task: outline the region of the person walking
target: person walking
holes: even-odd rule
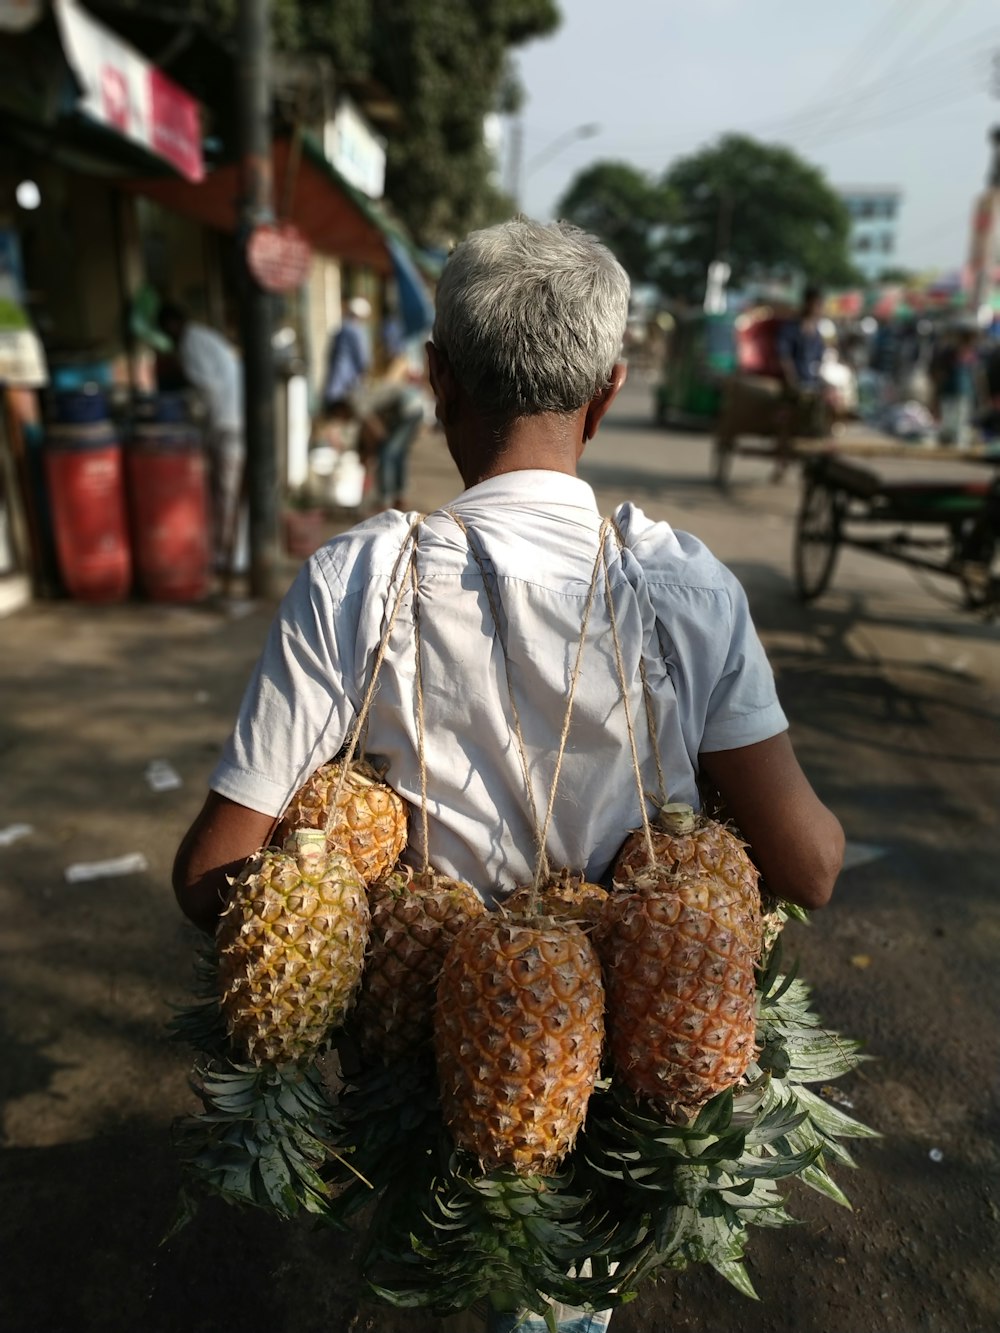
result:
[[[206,408],[208,428],[207,437],[213,516],[215,562],[217,570],[227,573],[231,571],[237,541],[240,505],[246,457],[242,363],[237,353],[224,336],[208,326],[192,320],[180,305],[165,303],[159,311],[159,327],[172,340],[182,372],[187,382],[199,392]]]
[[[312,770],[339,752],[357,719],[369,667],[382,637],[393,570],[412,533],[416,538],[421,650],[425,661],[421,727],[416,713],[412,592],[405,594],[387,643],[368,723],[367,752],[386,766],[387,782],[419,809],[423,764],[427,783],[427,853],[437,871],[472,884],[491,907],[534,875],[533,807],[544,809],[552,791],[557,743],[603,526],[592,488],[577,475],[577,465],[626,379],[620,355],[629,299],[628,276],[603,244],[573,227],[519,218],[468,236],[450,255],[440,280],[428,363],[438,419],[465,488],[451,504],[425,517],[388,510],[332,540],[305,565],[277,613],[201,810],[179,847],[173,877],[179,905],[192,920],[211,930],[231,891],[231,875],[268,840],[289,798]],[[625,681],[634,717],[644,715],[644,681],[649,689],[650,726],[665,767],[664,784],[672,799],[700,808],[699,779],[712,783],[726,803],[772,893],[814,909],[829,900],[843,855],[841,825],[814,793],[795,756],[771,672],[739,582],[698,539],[623,503],[613,514],[622,541],[608,543],[610,597],[597,597],[590,611],[588,642],[594,646],[576,679],[574,712],[546,844],[550,861],[600,880],[641,811],[620,694]],[[636,736],[644,790],[657,789],[655,748],[644,726]],[[559,1309],[560,1327],[579,1333],[606,1326],[608,1316]],[[492,1329],[545,1327],[536,1317],[494,1315]],[[622,663],[621,678],[607,660],[614,616]]]
[[[359,389],[371,366],[371,354],[365,328],[372,312],[370,303],[365,297],[353,297],[346,303],[343,322],[330,341],[323,395],[324,406],[349,397]]]

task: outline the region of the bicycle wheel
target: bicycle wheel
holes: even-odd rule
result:
[[[834,568],[841,540],[841,501],[838,493],[816,479],[808,479],[796,523],[794,554],[794,571],[797,594],[804,601],[810,601],[821,595],[828,587]]]

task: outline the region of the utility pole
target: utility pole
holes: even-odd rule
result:
[[[272,341],[273,323],[273,299],[252,276],[246,260],[248,243],[255,227],[273,220],[270,0],[237,0],[237,113],[240,161],[240,213],[239,238],[242,271],[241,336],[243,355],[246,452],[246,491],[249,511],[250,591],[255,598],[275,595],[279,559],[277,455],[275,433],[275,367]]]

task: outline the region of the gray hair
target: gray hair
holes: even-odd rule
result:
[[[469,234],[449,256],[438,286],[433,341],[446,356],[458,382],[484,416],[503,419],[548,412],[569,413],[580,409],[609,381],[614,364],[619,360],[627,317],[630,285],[627,274],[604,245],[578,228],[563,222],[546,225],[521,217]]]

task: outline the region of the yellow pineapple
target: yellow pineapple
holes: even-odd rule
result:
[[[613,865],[613,882],[616,890],[629,889],[636,876],[656,866],[681,874],[709,878],[718,884],[720,893],[726,892],[744,918],[743,927],[755,941],[754,958],[760,956],[763,927],[758,872],[746,851],[746,845],[721,823],[697,814],[686,804],[670,804],[662,808],[652,826],[652,839],[656,860],[651,862],[644,832],[636,829],[628,835]]]
[[[527,921],[488,917],[467,924],[449,951],[439,983],[435,1016],[435,1044],[443,1114],[458,1147],[476,1155],[485,1171],[506,1167],[521,1175],[551,1173],[573,1145],[598,1075],[604,1032],[604,997],[599,960],[585,934],[576,925],[537,918]]]
[[[326,829],[330,848],[347,854],[366,883],[371,883],[394,866],[406,844],[407,832],[406,803],[385,783],[371,765],[363,761],[354,761],[340,793],[336,798],[342,767],[337,761],[324,764],[312,774],[292,798],[283,816],[276,835],[279,842],[296,828]],[[328,824],[330,808],[336,796],[335,817]]]
[[[761,935],[726,881],[699,875],[674,874],[661,868],[635,874],[629,891],[611,895],[597,936],[608,996],[609,1047],[616,1074],[630,1090],[672,1116],[696,1107],[740,1080],[755,1050],[755,964]]]
[[[599,885],[587,882],[583,876],[565,868],[552,875],[542,883],[534,896],[530,885],[517,888],[501,905],[508,916],[521,916],[539,912],[556,920],[575,922],[585,929],[593,928],[599,921],[608,897],[607,891]]]
[[[472,886],[427,870],[415,873],[408,867],[401,867],[369,886],[368,895],[372,918],[369,954],[356,1014],[362,1055],[367,1060],[393,1061],[428,1043],[432,1037],[435,992],[443,961],[457,934],[472,918],[486,916],[486,908]]]
[[[282,851],[269,847],[251,859],[235,883],[231,901],[219,922],[217,933],[223,1013],[233,1045],[252,1063],[280,1065],[307,1059],[321,1048],[330,1030],[343,1022],[360,983],[368,934],[369,912],[363,881],[347,857],[329,851],[321,830],[298,830],[289,836]]]

